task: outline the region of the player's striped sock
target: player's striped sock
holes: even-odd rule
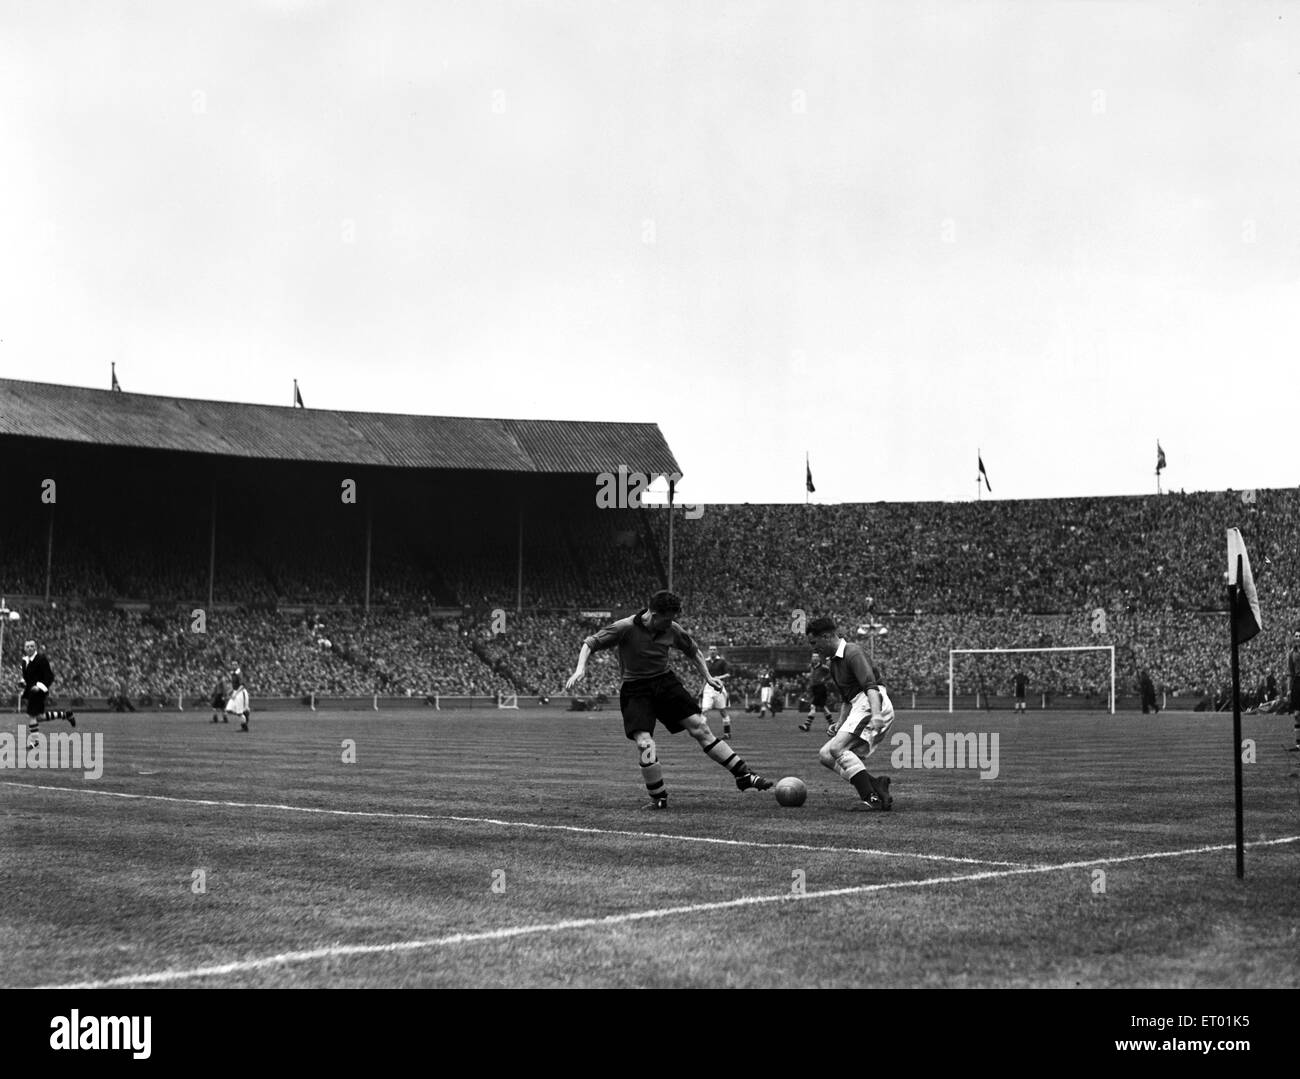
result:
[[[722,739],[717,739],[702,748],[705,754],[731,772],[734,776],[739,777],[749,773],[749,769],[745,761]]]
[[[666,787],[662,775],[662,767],[658,761],[655,749],[651,746],[641,752],[639,762],[646,788],[651,798],[657,800],[666,797]]]
[[[656,761],[653,765],[641,765],[641,770],[647,791],[652,799],[666,798],[666,785],[663,780],[661,765]]]
[[[70,713],[66,710],[47,710],[44,714],[44,720],[57,720],[66,719]]]

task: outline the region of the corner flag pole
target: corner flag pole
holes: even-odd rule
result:
[[[1241,748],[1242,744],[1239,687],[1239,647],[1237,621],[1237,612],[1243,578],[1243,556],[1238,553],[1235,578],[1229,585],[1229,601],[1233,711],[1233,747],[1235,794],[1236,873],[1238,879],[1244,879],[1243,805]]]

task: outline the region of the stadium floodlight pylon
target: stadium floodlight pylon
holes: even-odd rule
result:
[[[954,657],[958,654],[998,654],[1076,652],[1093,651],[1110,652],[1109,714],[1115,714],[1116,701],[1115,684],[1115,645],[1094,646],[1066,646],[1021,648],[949,649],[949,713],[953,712],[955,695],[954,684]]]

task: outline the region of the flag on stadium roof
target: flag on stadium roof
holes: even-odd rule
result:
[[[1248,554],[1239,529],[1229,528],[1227,532],[1228,580],[1237,585],[1236,608],[1233,615],[1236,626],[1238,643],[1244,643],[1257,635],[1262,627],[1261,612]]]
[[[1156,472],[1158,473],[1166,467],[1166,459],[1165,454],[1158,440],[1157,442],[1157,457]]]
[[[815,493],[815,488],[810,468],[810,462],[806,453],[806,493]]]
[[[977,486],[979,478],[982,478],[986,488],[991,492],[991,487],[984,464],[982,460],[982,455],[977,454],[978,462],[978,469]]]
[[[305,406],[298,385],[296,378],[294,381],[294,407],[305,408]]]
[[[122,392],[115,370],[115,362],[111,362],[111,391],[116,392]]]

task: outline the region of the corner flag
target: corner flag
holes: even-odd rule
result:
[[[1238,528],[1228,528],[1227,536],[1228,571],[1226,575],[1229,596],[1233,719],[1233,753],[1235,790],[1236,874],[1239,880],[1244,878],[1244,844],[1241,713],[1240,698],[1239,645],[1260,633],[1262,623],[1258,599],[1244,542]]]
[[[1257,635],[1263,626],[1256,587],[1254,582],[1248,555],[1239,529],[1231,528],[1227,530],[1228,580],[1236,585],[1236,608],[1233,612],[1237,643],[1245,643]]]
[[[991,494],[991,488],[985,467],[982,461],[982,456],[977,454],[978,462],[978,468],[977,485],[978,479],[982,477],[985,486]]]

